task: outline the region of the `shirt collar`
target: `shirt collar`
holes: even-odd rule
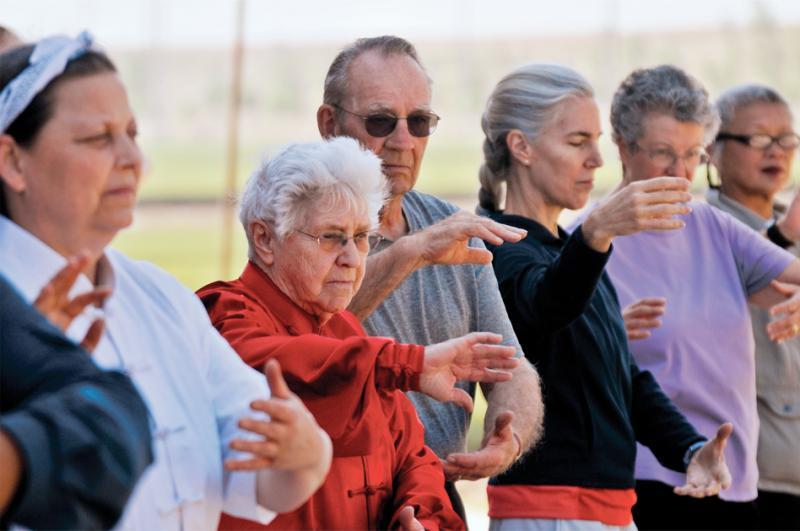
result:
[[[708,189],[706,193],[706,199],[708,203],[730,213],[750,227],[755,230],[762,230],[770,224],[773,220],[764,218],[751,210],[739,202],[721,193],[720,189]],[[779,213],[774,210],[774,214]]]
[[[4,216],[0,215],[0,271],[16,288],[29,303],[35,300],[44,286],[52,277],[66,265],[66,259],[32,234]],[[114,286],[114,276],[110,261],[104,255],[98,263],[98,276],[100,284]],[[95,286],[84,274],[80,274],[69,292],[71,296],[93,290]]]
[[[286,328],[292,335],[311,334],[320,334],[322,327],[318,325],[318,320],[300,307],[278,288],[269,276],[257,265],[253,261],[249,261],[240,277],[241,283],[255,294],[259,302],[265,306]]]

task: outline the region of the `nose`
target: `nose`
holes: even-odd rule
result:
[[[599,146],[595,145],[590,156],[587,160],[586,166],[591,169],[595,169],[603,166],[604,162],[602,155],[599,149]]]
[[[396,150],[409,150],[413,148],[414,144],[414,138],[410,133],[408,126],[408,121],[405,119],[399,119],[393,131],[386,139],[385,144],[389,147]]]
[[[692,181],[696,166],[688,162],[682,158],[677,158],[669,168],[667,168],[667,175],[678,177],[682,177],[690,181]]]
[[[337,257],[336,264],[342,267],[357,267],[364,258],[364,254],[357,247],[354,239],[350,237],[344,247],[342,247]]]
[[[126,134],[119,136],[117,143],[117,162],[120,167],[126,169],[132,169],[138,177],[141,173],[143,162],[143,155],[135,139]]]
[[[777,141],[773,140],[769,146],[764,150],[765,156],[774,158],[777,157],[781,157],[787,154],[789,152],[781,148]]]

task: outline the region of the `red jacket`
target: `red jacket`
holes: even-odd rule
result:
[[[424,443],[424,431],[413,406],[401,390],[417,389],[424,347],[400,344],[388,338],[367,337],[356,317],[347,311],[336,314],[323,326],[293,302],[253,263],[249,263],[238,281],[212,283],[198,291],[214,325],[248,364],[259,369],[268,358],[278,359],[289,387],[300,397],[332,440],[334,460],[325,483],[303,506],[293,512],[278,515],[266,529],[383,529],[394,526],[399,509],[407,505],[414,506],[417,518],[426,529],[464,529],[464,524],[452,508],[444,489],[444,475],[438,458]],[[220,529],[265,529],[254,522],[239,519],[223,514]]]

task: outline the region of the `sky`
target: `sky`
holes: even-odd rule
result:
[[[623,34],[746,25],[759,13],[766,13],[780,25],[800,25],[800,1],[791,0],[396,0],[243,0],[245,7],[245,38],[252,46],[285,43],[344,42],[362,36],[393,33],[415,40],[477,39],[591,33],[613,30]],[[104,46],[132,48],[165,47],[228,47],[235,36],[237,0],[0,0],[0,23],[18,32],[25,40],[55,33],[75,34],[87,27]]]

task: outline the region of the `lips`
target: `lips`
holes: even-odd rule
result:
[[[779,165],[771,165],[760,168],[760,172],[772,178],[781,177],[785,172],[784,168]]]

